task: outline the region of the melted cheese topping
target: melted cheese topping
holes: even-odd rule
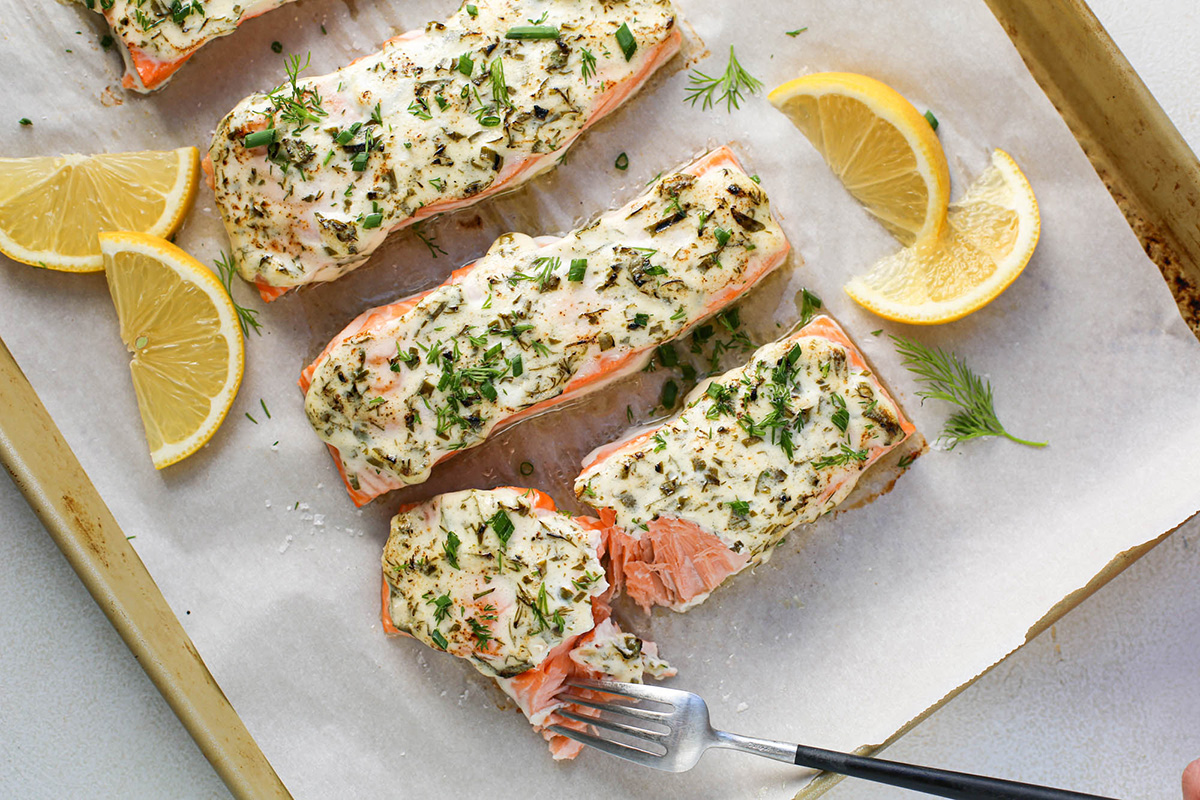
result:
[[[383,557],[383,571],[390,588],[389,610],[394,626],[429,645],[470,660],[486,676],[511,677],[538,666],[557,645],[593,629],[592,598],[608,589],[597,555],[600,534],[586,530],[568,516],[534,507],[535,495],[510,489],[471,490],[443,495],[394,517]]]
[[[609,618],[595,627],[590,640],[574,648],[570,653],[571,660],[589,671],[603,675],[605,679],[630,683],[643,683],[646,675],[658,679],[674,676],[677,672],[666,661],[658,657],[656,644],[644,641],[634,634],[621,631]]]
[[[475,201],[502,188],[511,188],[549,169],[587,125],[616,106],[677,49],[679,37],[670,0],[480,0],[473,16],[466,5],[444,23],[431,23],[423,33],[391,39],[382,50],[326,76],[306,79],[245,99],[219,125],[210,149],[217,199],[242,277],[263,285],[286,287],[333,279],[360,264],[383,242],[389,230]],[[506,39],[509,29],[529,26],[530,19],[557,30],[557,39]],[[267,128],[276,132],[269,145],[246,148],[245,136]],[[626,58],[615,35],[625,24],[638,47]]]
[[[645,524],[660,517],[684,520],[714,534],[734,552],[750,554],[750,564],[763,562],[792,526],[817,519],[847,497],[861,473],[881,454],[905,439],[899,411],[870,372],[853,366],[843,345],[801,330],[798,335],[761,347],[747,365],[699,386],[688,398],[686,409],[635,446],[624,447],[585,470],[575,481],[576,494],[590,506],[613,509],[618,523],[635,537]]]
[[[481,444],[496,426],[517,413],[562,394],[573,381],[613,379],[642,367],[638,355],[679,335],[780,260],[789,247],[759,186],[731,163],[709,169],[698,177],[682,171],[660,180],[647,195],[540,249],[527,235],[504,235],[468,274],[429,293],[408,312],[337,342],[316,368],[306,398],[306,412],[318,436],[338,450],[349,484],[356,489],[384,476],[392,487],[424,481],[435,463],[453,452]]]

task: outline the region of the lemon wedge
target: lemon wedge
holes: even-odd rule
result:
[[[17,261],[56,270],[75,272],[94,272],[104,268],[97,234],[103,231],[136,231],[164,237],[176,232],[193,200],[198,186],[199,157],[197,148],[187,147],[176,150],[13,159],[0,157],[0,252]]]
[[[853,278],[844,289],[861,306],[889,320],[914,324],[938,324],[956,320],[984,306],[1007,288],[1023,270],[1034,253],[1040,234],[1040,218],[1036,199],[1027,179],[1009,154],[996,149],[989,166],[960,200],[950,205],[945,231],[937,238],[915,244],[881,260],[867,274]]]
[[[879,80],[851,73],[818,73],[797,78],[778,87],[767,96],[771,103],[788,117],[811,142],[852,195],[905,246],[940,235],[945,222],[951,185],[946,159],[939,140],[928,120],[900,94]]]
[[[139,408],[155,468],[161,469],[190,455],[211,439],[232,405],[244,371],[244,344],[234,305],[215,275],[187,253],[161,238],[133,232],[100,233],[98,239],[109,289],[117,311],[122,339],[133,355],[130,366]]]

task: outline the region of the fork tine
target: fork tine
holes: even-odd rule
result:
[[[614,756],[647,766],[662,769],[659,763],[662,757],[655,753],[632,746],[604,739],[596,736],[559,725],[552,725],[545,729]]]
[[[566,683],[567,686],[601,692],[627,698],[645,700],[673,706],[677,704],[681,691],[642,684],[634,684],[608,681],[574,680]]]
[[[578,705],[644,720],[666,724],[666,718],[670,717],[670,712],[648,710],[633,706],[600,703],[570,694],[559,694],[556,699],[571,704]]]
[[[627,725],[601,718],[577,714],[566,709],[559,708],[556,713],[568,719],[620,733],[648,742],[661,743],[662,739],[669,735],[668,733],[653,731]]]

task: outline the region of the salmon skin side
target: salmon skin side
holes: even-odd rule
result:
[[[782,262],[790,249],[762,188],[744,172],[728,148],[720,148],[656,181],[645,195],[562,238],[540,243],[522,234],[505,234],[484,256],[432,291],[363,313],[334,339],[301,376],[307,416],[318,436],[329,445],[353,500],[358,506],[387,491],[425,481],[434,465],[459,451],[482,444],[494,430],[640,369],[655,347],[678,336],[727,305]]]
[[[325,76],[292,80],[272,92],[250,95],[218,124],[205,164],[241,276],[256,285],[267,302],[300,285],[329,281],[364,263],[391,231],[513,189],[554,167],[582,132],[622,104],[679,50],[682,37],[671,0],[483,0],[465,5],[445,21],[390,39],[381,50]],[[528,38],[513,29],[528,28],[532,18],[546,38]]]
[[[609,581],[646,609],[659,604],[681,612],[700,603],[730,575],[767,560],[791,528],[824,515],[845,499],[863,472],[915,430],[843,331],[831,318],[820,315],[794,334],[760,348],[747,364],[699,385],[688,398],[682,411],[667,422],[596,451],[576,480],[574,488],[581,501],[600,510],[607,538]]]
[[[531,489],[500,488],[450,493],[403,507],[394,519],[383,557],[382,620],[385,633],[411,636],[436,649],[467,659],[515,700],[532,725],[547,739],[555,759],[572,758],[582,749],[577,743],[545,730],[554,724],[583,728],[557,713],[566,705],[555,697],[568,679],[585,678],[641,682],[646,676],[669,677],[676,672],[657,656],[656,646],[622,630],[609,618],[609,591],[599,559],[604,545],[598,521],[558,514],[550,497]],[[574,705],[575,713],[588,713]]]
[[[89,8],[103,15],[121,49],[126,68],[122,81],[123,88],[145,93],[161,89],[198,49],[211,40],[232,34],[243,22],[294,0],[177,0],[173,3],[155,2],[147,3],[143,0],[80,0]]]

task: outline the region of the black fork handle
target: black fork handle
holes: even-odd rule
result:
[[[796,749],[794,764],[806,767],[899,787],[938,796],[963,800],[1112,800],[1094,795],[1047,787],[876,759],[799,745]]]

